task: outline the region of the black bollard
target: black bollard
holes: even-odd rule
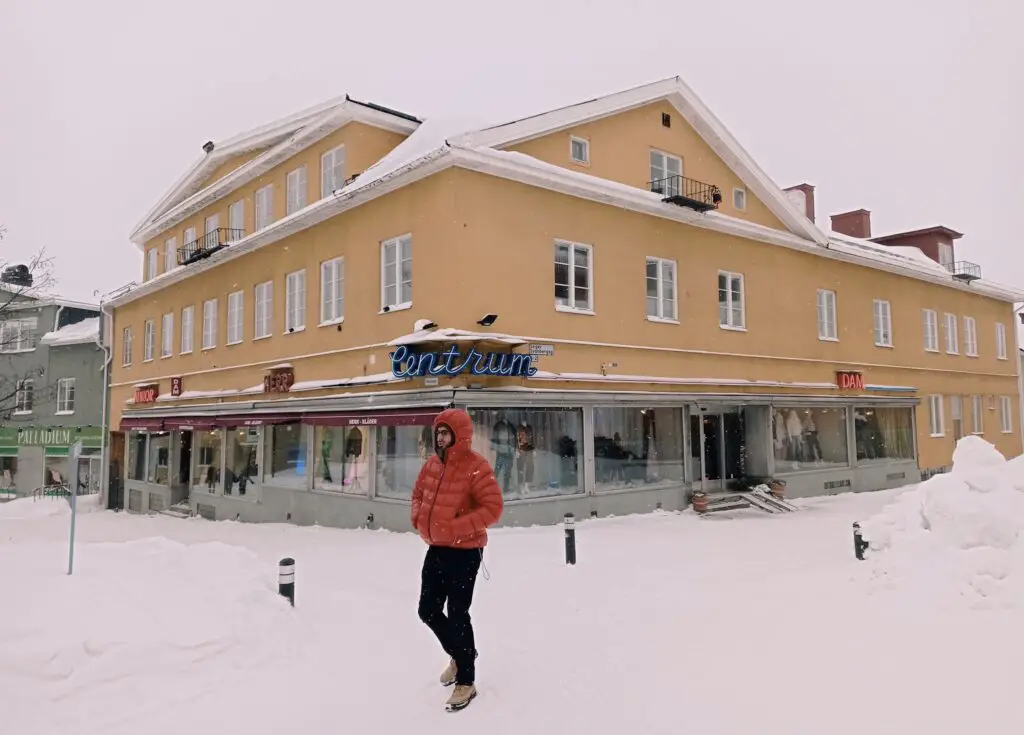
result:
[[[572,513],[566,513],[564,517],[565,531],[565,556],[566,564],[571,565],[575,565],[576,561],[576,548],[575,539],[574,516]]]
[[[854,522],[853,527],[854,549],[856,558],[859,560],[865,560],[864,552],[869,546],[869,542],[863,539],[859,522]]]
[[[295,603],[295,560],[291,558],[284,558],[279,563],[279,594],[287,598],[293,607]]]

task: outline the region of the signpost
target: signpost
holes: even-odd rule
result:
[[[70,447],[68,455],[70,463],[68,477],[70,489],[71,518],[69,548],[68,575],[72,575],[73,571],[75,531],[79,477],[79,461],[83,448],[82,442],[78,441]]]

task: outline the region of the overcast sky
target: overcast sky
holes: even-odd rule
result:
[[[221,139],[336,95],[348,94],[426,117],[464,115],[496,120],[528,114],[678,74],[690,84],[781,187],[808,181],[817,187],[818,218],[860,207],[871,209],[874,235],[939,224],[965,232],[956,257],[981,263],[984,277],[1024,286],[1024,172],[1024,59],[1020,39],[1024,5],[1014,0],[860,0],[854,3],[825,0],[618,0],[526,0],[496,4],[463,1],[185,0],[155,4],[134,0],[0,0],[0,223],[7,227],[0,260],[21,262],[44,246],[57,260],[58,291],[70,298],[89,300],[141,276],[141,255],[127,237],[138,220],[201,153],[202,142]]]

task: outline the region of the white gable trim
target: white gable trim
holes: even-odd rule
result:
[[[682,80],[677,77],[634,88],[511,123],[474,132],[460,138],[458,143],[475,147],[500,148],[601,118],[617,114],[662,100],[671,103],[721,159],[793,234],[809,239],[821,246],[828,247],[828,237],[787,199],[784,193],[756,163],[714,114]]]

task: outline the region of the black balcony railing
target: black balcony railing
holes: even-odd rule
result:
[[[981,269],[979,265],[968,261],[957,261],[946,265],[947,270],[951,273],[954,279],[969,283],[981,278]]]
[[[675,175],[649,182],[650,190],[655,193],[662,195],[663,201],[674,204],[691,208],[701,212],[717,209],[722,200],[721,190],[715,185],[706,183],[684,177],[680,175]]]
[[[178,265],[186,265],[209,256],[245,236],[244,230],[227,228],[216,228],[179,248],[177,252]]]

